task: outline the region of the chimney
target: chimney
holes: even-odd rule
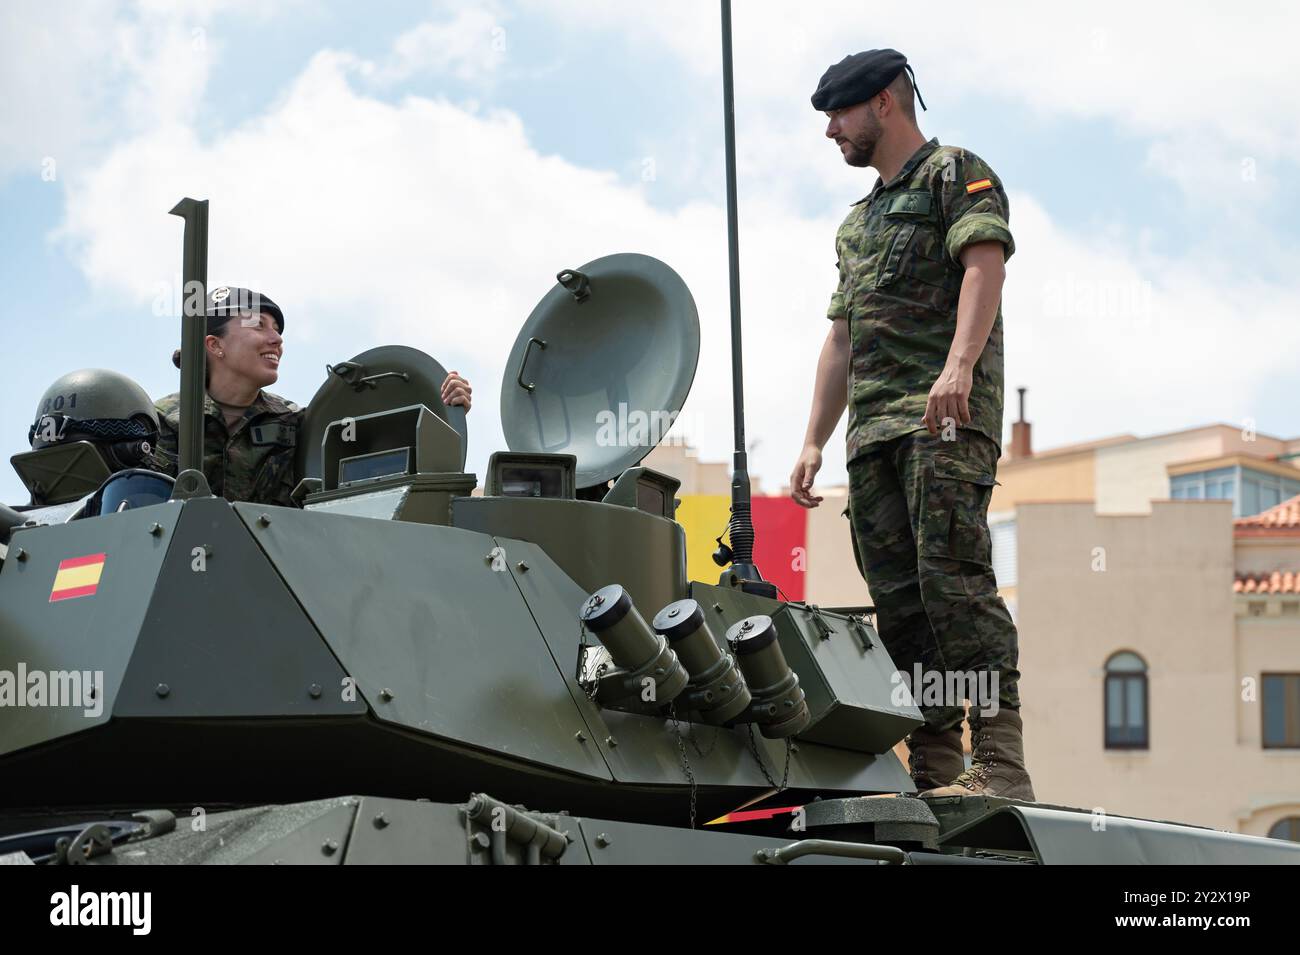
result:
[[[1017,389],[1019,397],[1019,420],[1013,422],[1010,451],[1008,457],[1009,461],[1032,457],[1031,436],[1031,424],[1024,418],[1024,405],[1026,388],[1022,387]]]

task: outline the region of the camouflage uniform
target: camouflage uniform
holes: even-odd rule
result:
[[[996,588],[986,514],[1000,450],[1003,407],[1003,349],[1001,308],[973,372],[970,424],[931,435],[921,423],[930,391],[945,366],[956,328],[956,308],[964,271],[959,255],[969,243],[993,240],[1004,243],[1007,258],[1014,252],[1005,193],[993,171],[972,153],[931,140],[915,152],[888,185],[878,181],[870,195],[855,204],[836,234],[840,280],[827,317],[848,320],[851,348],[848,445],[850,504],[855,553],[873,599],[881,636],[899,670],[911,676],[918,661],[925,669],[997,672],[1000,706],[1018,708],[1017,633]],[[942,729],[961,720],[961,706],[921,706],[929,726]]]
[[[290,495],[299,480],[295,466],[296,440],[304,411],[277,395],[262,391],[233,429],[228,429],[220,408],[206,394],[204,408],[204,473],[214,494],[230,501],[245,501],[283,506],[295,506]],[[173,394],[154,403],[160,419],[160,434],[155,456],[156,467],[173,476],[177,475],[179,432],[179,394]]]

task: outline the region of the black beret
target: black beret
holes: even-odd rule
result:
[[[206,312],[208,334],[214,334],[232,318],[240,314],[261,312],[271,315],[280,333],[284,331],[284,316],[278,305],[271,300],[269,296],[242,287],[221,286],[213,288],[209,293]]]
[[[904,55],[893,49],[879,49],[861,52],[846,57],[838,63],[828,68],[821,78],[811,100],[813,107],[823,112],[842,108],[866,101],[886,87],[905,69],[911,74],[915,90],[914,74]],[[918,90],[915,91],[922,108],[926,108]]]

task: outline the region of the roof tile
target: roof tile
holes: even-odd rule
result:
[[[1234,519],[1234,529],[1248,531],[1271,530],[1300,530],[1300,494],[1258,514]]]
[[[1265,574],[1235,574],[1233,592],[1240,594],[1289,594],[1300,593],[1300,571],[1288,570],[1284,571],[1275,571]]]

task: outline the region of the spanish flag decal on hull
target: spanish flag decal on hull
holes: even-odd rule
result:
[[[60,564],[55,577],[49,600],[53,602],[74,598],[93,595],[97,590],[106,558],[104,552],[63,560]]]

